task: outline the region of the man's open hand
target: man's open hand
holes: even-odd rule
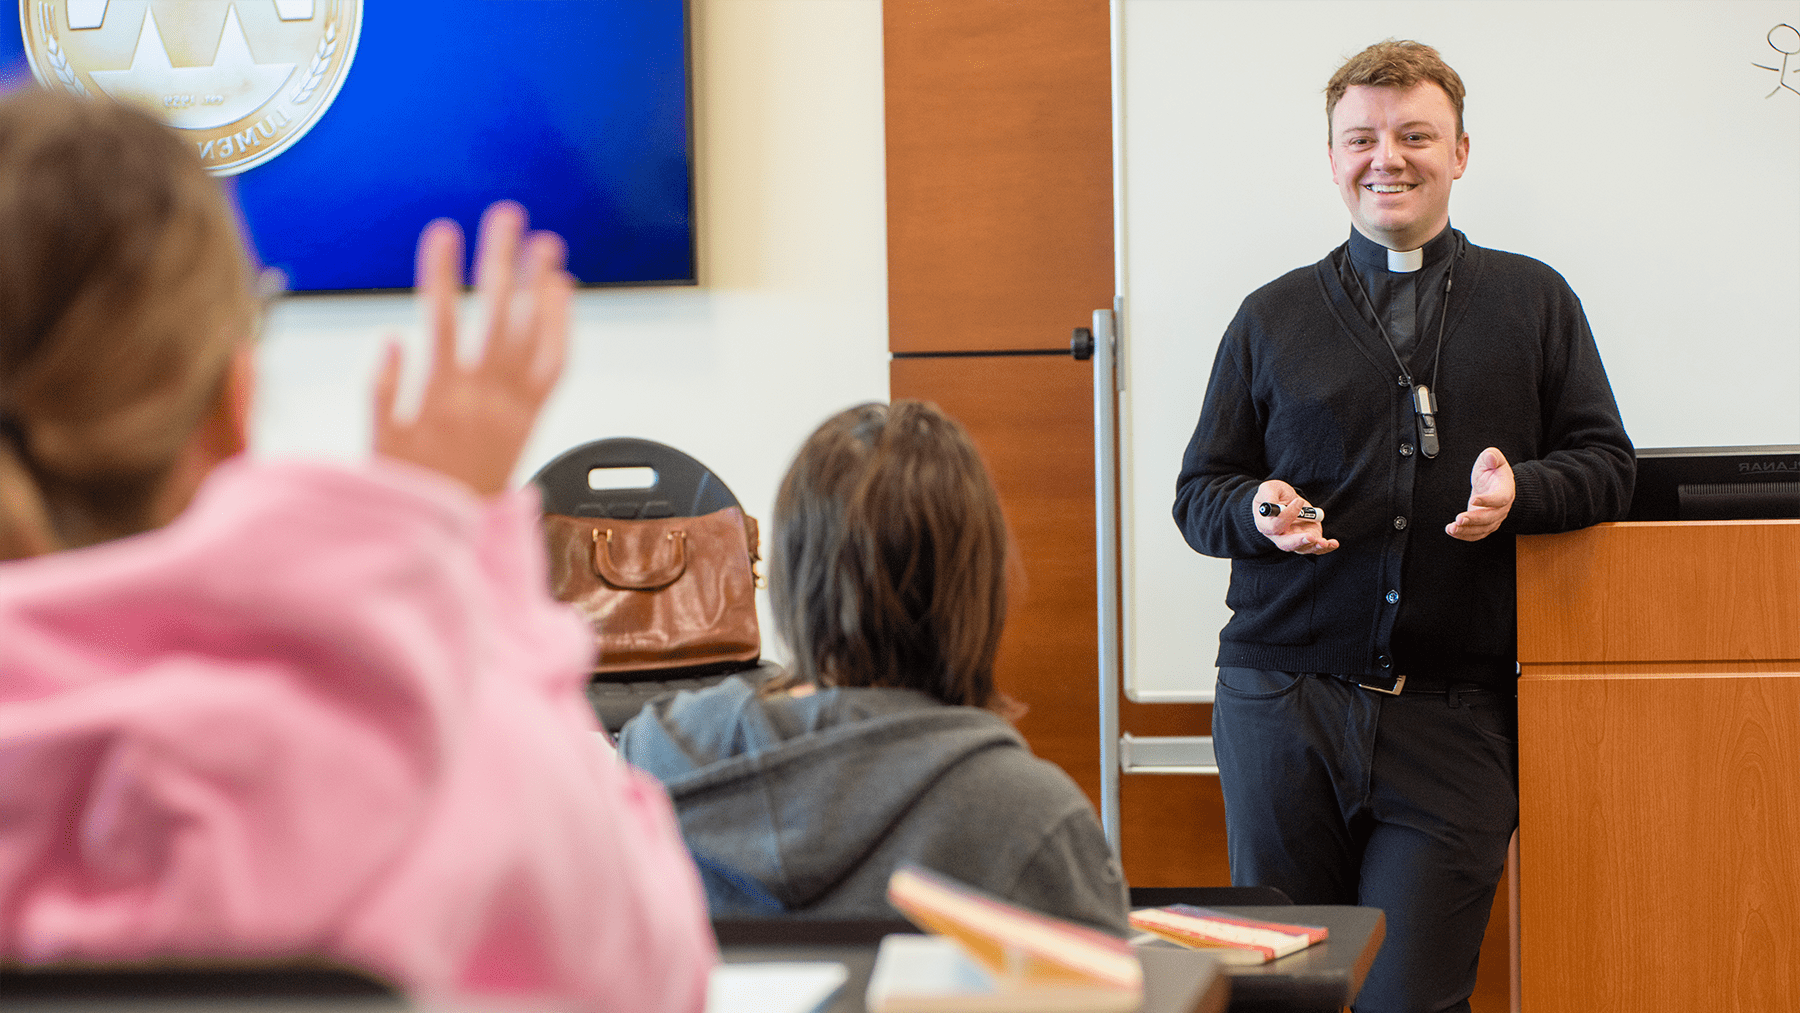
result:
[[[1512,469],[1503,454],[1497,448],[1489,447],[1478,456],[1471,473],[1471,496],[1466,510],[1458,515],[1445,529],[1451,537],[1466,541],[1477,541],[1494,532],[1506,518],[1515,497],[1515,481]]]

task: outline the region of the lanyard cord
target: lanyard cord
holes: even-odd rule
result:
[[[1400,371],[1400,382],[1411,389],[1414,410],[1420,433],[1420,451],[1427,459],[1436,457],[1440,448],[1438,426],[1435,418],[1437,407],[1434,391],[1436,387],[1455,264],[1462,251],[1460,239],[1446,269],[1446,276],[1430,386],[1415,384],[1368,292],[1349,252],[1345,250],[1345,265],[1349,268],[1355,289],[1361,295],[1371,314]]]
[[[1409,388],[1413,385],[1413,378],[1401,357],[1367,291],[1363,280],[1354,263],[1354,258],[1345,250],[1345,264],[1349,269],[1354,283],[1353,287],[1362,298],[1400,371],[1401,378]],[[1436,389],[1438,372],[1441,362],[1441,353],[1455,264],[1461,253],[1460,247],[1452,255],[1446,273],[1443,302],[1434,352],[1431,388]]]

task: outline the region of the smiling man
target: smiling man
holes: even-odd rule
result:
[[[1194,550],[1233,560],[1212,730],[1222,779],[1233,882],[1278,886],[1298,903],[1369,905],[1386,911],[1388,934],[1356,1005],[1358,1012],[1468,1010],[1482,937],[1517,816],[1514,534],[1563,531],[1624,516],[1634,478],[1634,455],[1579,301],[1558,273],[1530,258],[1477,247],[1449,225],[1450,190],[1469,162],[1462,79],[1428,45],[1386,40],[1345,62],[1326,87],[1329,167],[1351,217],[1349,240],[1318,263],[1287,274],[1247,297],[1220,344],[1201,415],[1178,477],[1174,517]]]

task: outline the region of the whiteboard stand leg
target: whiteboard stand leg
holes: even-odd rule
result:
[[[1091,337],[1093,376],[1096,545],[1098,617],[1099,726],[1100,730],[1101,817],[1104,834],[1115,855],[1121,855],[1120,824],[1119,699],[1121,652],[1117,444],[1116,431],[1117,355],[1115,315],[1112,309],[1094,310]]]
[[[1120,479],[1117,396],[1125,380],[1120,365],[1126,289],[1126,250],[1124,188],[1124,16],[1122,0],[1109,2],[1114,259],[1114,296],[1111,307],[1093,312],[1093,378],[1098,630],[1101,817],[1104,834],[1115,855],[1123,862],[1121,843],[1119,703],[1124,660],[1120,616],[1124,590],[1121,575]]]

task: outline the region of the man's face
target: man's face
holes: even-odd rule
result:
[[[1448,223],[1448,205],[1452,181],[1464,174],[1469,148],[1468,136],[1458,136],[1456,114],[1446,93],[1436,83],[1422,82],[1406,89],[1388,86],[1354,86],[1348,89],[1332,111],[1330,156],[1331,172],[1357,229],[1374,242],[1398,251],[1415,250],[1440,232]]]

